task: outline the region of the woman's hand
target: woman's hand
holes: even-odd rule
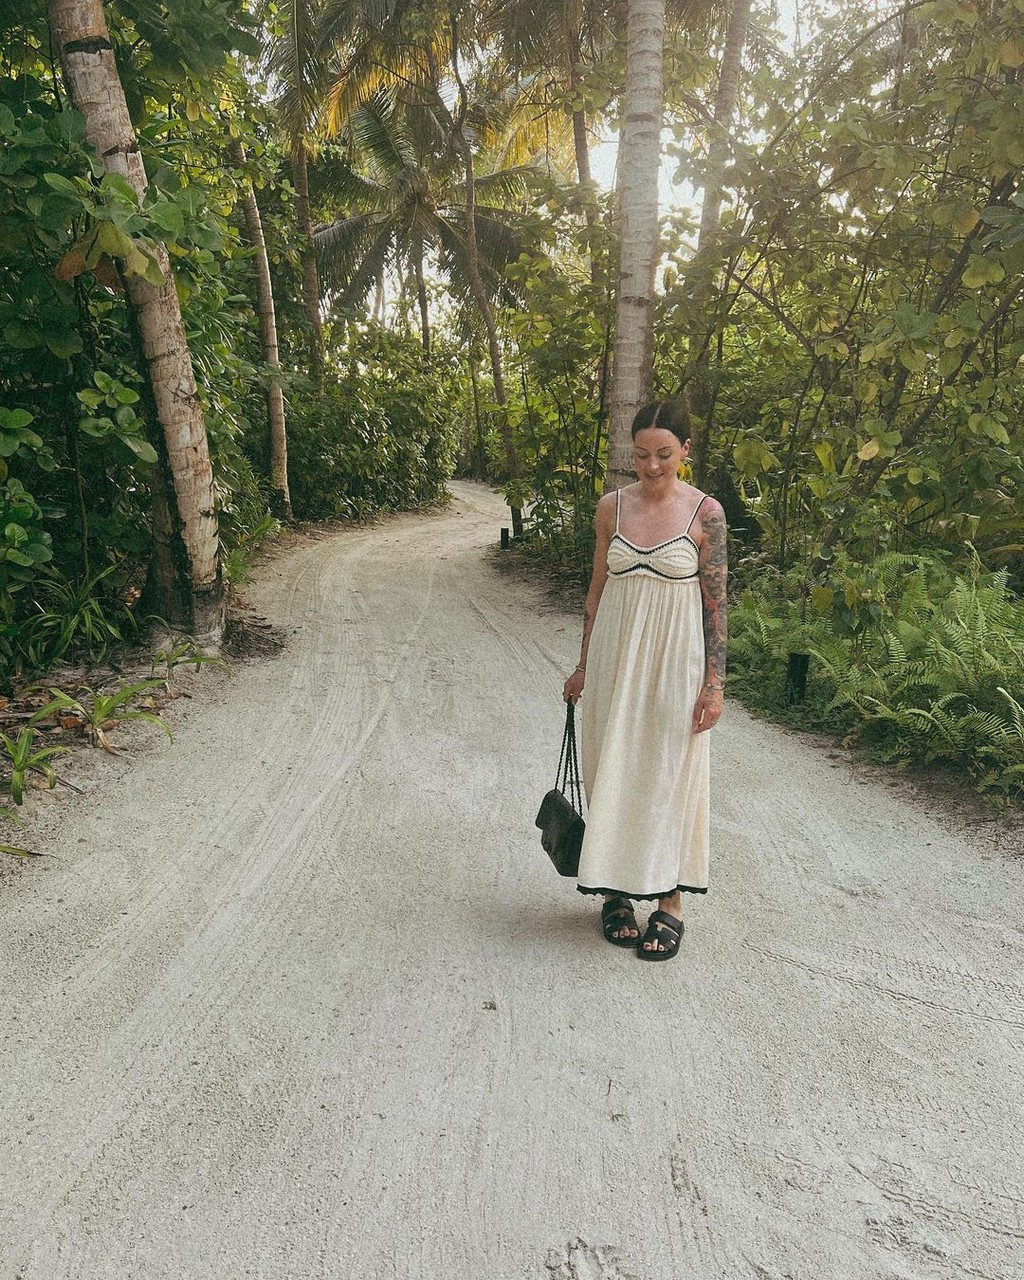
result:
[[[577,703],[583,691],[585,680],[585,672],[578,668],[566,679],[563,690],[563,698],[565,702]]]
[[[724,691],[720,688],[716,688],[705,685],[700,692],[694,709],[692,725],[692,732],[697,733],[704,732],[714,727],[720,718],[724,708]]]

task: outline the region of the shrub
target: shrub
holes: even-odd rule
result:
[[[975,556],[964,573],[953,572],[942,558],[890,554],[869,568],[847,564],[836,565],[831,582],[807,588],[797,575],[762,576],[757,587],[746,590],[731,613],[730,663],[745,701],[786,717],[839,730],[873,758],[900,765],[945,762],[966,772],[981,790],[1008,797],[1024,795],[1024,604],[1008,590],[1006,572],[987,573]],[[797,711],[786,705],[784,687],[788,654],[803,651],[811,658],[806,702]]]
[[[350,370],[315,398],[308,393],[294,393],[289,404],[289,480],[294,515],[299,519],[366,518],[384,510],[400,510],[441,502],[446,496],[445,482],[452,475],[458,430],[447,359],[428,363],[414,341],[370,329],[355,336],[343,355]]]

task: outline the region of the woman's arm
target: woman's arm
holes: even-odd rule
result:
[[[715,499],[707,498],[700,511],[701,538],[698,558],[705,647],[705,680],[694,710],[693,725],[694,732],[702,732],[713,727],[720,717],[723,709],[727,651],[727,561],[726,520],[721,506]]]
[[[602,593],[607,580],[607,552],[614,530],[614,518],[615,494],[607,494],[599,501],[595,514],[595,547],[592,574],[584,606],[584,623],[579,664],[566,681],[563,690],[564,700],[576,703],[581,695],[585,681],[585,673],[591,633]]]

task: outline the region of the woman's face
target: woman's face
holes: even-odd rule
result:
[[[659,487],[674,484],[680,464],[689,455],[690,441],[682,444],[674,433],[664,428],[650,427],[637,432],[633,442],[634,467],[639,478],[645,485]]]

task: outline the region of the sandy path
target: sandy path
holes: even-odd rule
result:
[[[240,668],[194,710],[174,746],[155,740],[122,783],[74,803],[50,846],[61,857],[7,884],[1,896],[0,1277],[4,1280],[284,1280],[743,1280],[1015,1280],[1024,1268],[1023,864],[955,837],[888,790],[858,781],[820,752],[731,708],[714,741],[713,892],[691,907],[684,958],[648,966],[600,939],[593,906],[548,872],[531,820],[554,767],[562,674],[577,654],[579,620],[498,571],[484,549],[495,542],[503,508],[485,489],[460,485],[450,513],[408,516],[299,547],[264,568],[254,603],[293,635],[280,658]]]

